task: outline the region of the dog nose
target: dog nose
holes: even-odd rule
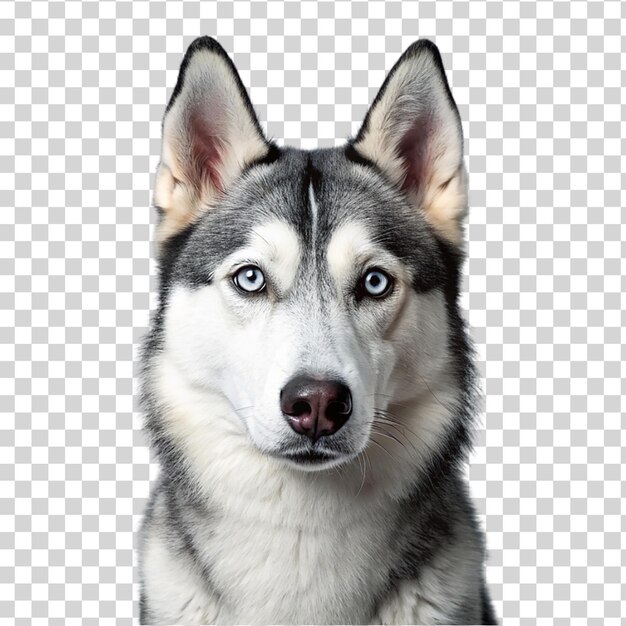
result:
[[[321,437],[331,435],[339,430],[348,420],[352,411],[352,400],[349,388],[339,381],[317,380],[307,376],[301,375],[290,380],[281,391],[280,400],[282,411],[293,430],[308,437],[314,442]]]

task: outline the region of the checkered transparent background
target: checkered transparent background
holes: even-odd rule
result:
[[[279,141],[308,147],[336,144],[355,131],[386,72],[416,37],[432,37],[440,47],[463,121],[472,189],[465,304],[480,357],[486,395],[485,430],[480,432],[470,471],[471,484],[489,539],[488,577],[498,614],[509,624],[534,624],[537,618],[554,618],[556,624],[617,623],[625,613],[624,558],[623,310],[624,104],[624,6],[621,2],[341,1],[134,2],[3,2],[0,6],[0,239],[0,617],[29,621],[129,623],[137,615],[133,539],[156,469],[150,462],[133,396],[136,348],[146,328],[155,290],[150,192],[160,148],[160,120],[186,46],[199,34],[215,35],[233,57],[268,133]]]

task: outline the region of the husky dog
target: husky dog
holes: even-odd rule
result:
[[[146,511],[140,537],[141,615],[142,623],[229,624],[351,624],[496,623],[486,585],[484,541],[463,475],[477,398],[470,346],[458,304],[467,196],[461,124],[436,45],[423,39],[409,47],[388,75],[355,138],[342,147],[309,151],[278,147],[264,135],[233,63],[216,40],[204,37],[191,43],[163,120],[163,143],[153,199],[161,217],[157,230],[161,297],[142,354],[142,392],[147,430],[162,470]]]

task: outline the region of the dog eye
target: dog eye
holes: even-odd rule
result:
[[[258,267],[250,265],[239,269],[233,278],[233,282],[240,290],[251,293],[256,293],[260,292],[264,289],[266,284],[264,275]]]
[[[386,296],[390,292],[393,285],[393,281],[391,277],[380,269],[372,269],[365,274],[362,280],[361,288],[364,294],[374,298],[380,298]]]

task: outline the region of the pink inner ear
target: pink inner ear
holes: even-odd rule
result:
[[[406,190],[418,191],[428,180],[432,166],[433,150],[432,142],[433,136],[436,131],[436,124],[433,115],[422,115],[415,121],[401,139],[398,148],[398,153],[405,165],[405,177],[402,188]]]
[[[191,151],[188,169],[191,181],[199,190],[208,185],[221,191],[225,190],[219,167],[222,161],[221,153],[224,143],[217,133],[218,129],[217,124],[211,123],[201,112],[193,111],[189,119],[190,145]]]

